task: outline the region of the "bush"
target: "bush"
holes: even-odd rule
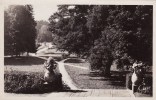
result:
[[[16,93],[43,93],[54,91],[58,89],[59,88],[55,86],[59,86],[60,87],[59,83],[57,81],[56,83],[51,85],[52,86],[45,86],[44,83],[43,77],[43,73],[35,72],[28,73],[24,72],[10,71],[12,72],[5,72],[4,77],[4,90],[5,92]],[[62,85],[62,81],[60,84]]]

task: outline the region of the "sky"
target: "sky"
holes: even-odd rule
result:
[[[57,5],[50,4],[42,5],[34,5],[36,4],[32,5],[33,6],[34,16],[35,20],[40,21],[38,20],[43,20],[48,21],[49,17],[55,12],[57,11]]]
[[[48,21],[49,17],[54,13],[56,12],[58,7],[57,8],[57,4],[41,4],[35,3],[37,4],[31,4],[33,7],[33,11],[35,20],[37,21],[41,20]],[[4,8],[7,9],[9,5],[5,5]],[[26,4],[21,4],[24,5]]]

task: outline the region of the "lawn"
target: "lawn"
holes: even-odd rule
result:
[[[125,89],[125,78],[122,78],[116,75],[112,76],[111,78],[107,78],[100,76],[98,72],[90,72],[89,70],[79,69],[81,68],[76,68],[71,66],[65,65],[65,67],[68,73],[72,79],[74,83],[79,87],[77,88],[86,89]]]
[[[65,62],[65,64],[70,64],[71,65],[84,67],[88,69],[89,69],[90,64],[88,64],[90,63],[82,59],[76,59],[70,58],[72,59],[67,59]]]
[[[14,93],[25,93],[33,94],[33,93],[37,94],[50,92],[58,90],[60,90],[59,83],[55,83],[51,86],[42,84],[44,83],[43,77],[44,75],[44,71],[43,64],[45,60],[39,59],[41,58],[31,57],[5,57],[4,60],[5,67],[4,70],[4,90],[5,92]],[[62,89],[66,89],[68,87],[64,84]]]
[[[7,71],[18,71],[33,72],[43,72],[44,68],[43,70],[43,64],[45,60],[39,58],[33,57],[5,57],[4,60],[4,66],[5,64],[4,70]]]

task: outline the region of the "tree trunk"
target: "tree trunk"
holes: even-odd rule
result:
[[[113,60],[111,60],[107,63],[109,64],[105,64],[107,65],[103,68],[102,73],[102,75],[105,77],[109,77],[111,75],[110,72],[111,67]]]

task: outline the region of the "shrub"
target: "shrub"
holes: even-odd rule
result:
[[[9,72],[5,72],[4,77],[4,90],[5,92],[16,93],[43,93],[54,91],[58,89],[59,88],[55,86],[60,86],[58,82],[55,82],[57,83],[50,85],[52,86],[45,86],[44,83],[43,77],[43,73],[39,72],[41,73],[37,72],[30,72],[32,73],[22,72],[13,71]],[[60,84],[62,85],[62,81]]]

